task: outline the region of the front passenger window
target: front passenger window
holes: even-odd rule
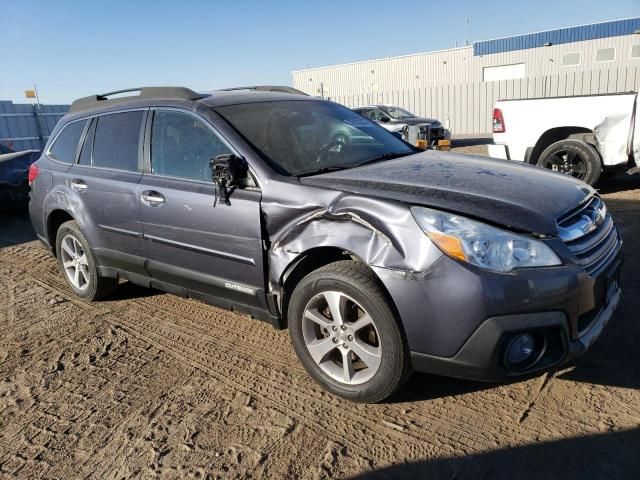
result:
[[[232,153],[219,136],[200,120],[191,115],[173,111],[156,111],[153,118],[151,141],[151,166],[153,174],[203,181],[211,182],[211,172],[209,163],[212,158],[219,155]]]

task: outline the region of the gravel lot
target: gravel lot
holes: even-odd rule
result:
[[[53,259],[35,241],[25,212],[0,213],[0,477],[13,478],[426,478],[446,479],[505,478],[640,478],[640,275],[640,215],[640,175],[615,177],[599,186],[624,233],[626,261],[622,277],[623,299],[615,317],[591,351],[575,363],[526,381],[492,385],[418,374],[389,402],[377,405],[352,404],[323,393],[306,374],[295,357],[286,332],[276,331],[266,324],[193,301],[123,283],[110,300],[92,304],[77,299],[65,285]],[[468,140],[459,152],[486,154],[486,147]]]

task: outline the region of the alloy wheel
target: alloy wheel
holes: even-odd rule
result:
[[[61,246],[61,256],[63,268],[68,280],[77,290],[82,291],[86,290],[89,285],[89,280],[88,261],[86,253],[83,249],[82,244],[72,235],[67,235],[62,239]]]
[[[542,161],[542,167],[583,180],[586,176],[587,172],[587,165],[585,159],[580,156],[579,153],[574,150],[560,150]]]
[[[358,385],[370,380],[377,372],[381,364],[382,350],[379,333],[371,316],[355,301],[343,293],[336,291],[325,291],[314,296],[305,307],[302,322],[302,331],[305,344],[310,356],[322,371],[334,380],[347,385]]]

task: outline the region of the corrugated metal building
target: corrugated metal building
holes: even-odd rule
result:
[[[31,104],[15,104],[10,101],[0,101],[0,142],[12,148],[17,151],[43,148],[51,132],[60,118],[68,111],[70,105],[42,105],[38,106]]]
[[[640,89],[640,17],[634,18],[566,28],[478,42],[466,47],[293,71],[294,87],[312,95],[321,95],[351,107],[379,103],[389,103],[404,107],[420,115],[435,116],[448,124],[455,134],[482,134],[490,132],[492,105],[499,99],[524,98],[623,92]]]

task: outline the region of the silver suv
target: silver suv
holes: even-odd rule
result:
[[[545,170],[488,159],[437,152],[420,152],[378,125],[340,105],[302,95],[254,89],[199,94],[184,88],[154,87],[118,99],[106,94],[77,100],[56,127],[40,159],[31,168],[30,216],[40,241],[53,252],[71,289],[83,299],[96,300],[110,294],[121,279],[246,313],[290,332],[293,348],[310,375],[327,390],[351,400],[374,402],[388,397],[415,370],[483,380],[502,380],[549,368],[581,354],[593,343],[613,314],[620,297],[619,278],[621,238],[601,199],[591,187],[577,180]],[[349,141],[335,138],[342,131]]]

